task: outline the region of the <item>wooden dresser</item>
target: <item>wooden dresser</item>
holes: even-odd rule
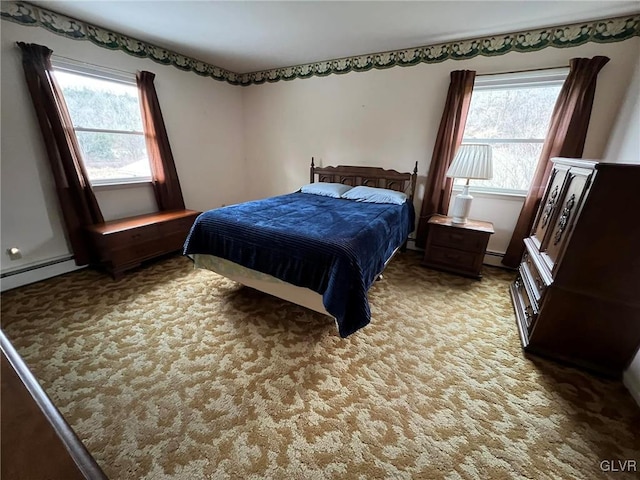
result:
[[[141,262],[161,255],[182,249],[183,245],[193,223],[200,212],[189,210],[167,211],[115,220],[92,226],[88,230],[95,249],[99,256],[99,263],[110,272],[114,278],[118,277],[126,270],[139,266]]]
[[[530,235],[525,241],[526,250],[519,268],[517,278],[510,288],[521,340],[525,351],[539,354],[618,378],[633,358],[640,344],[640,165],[611,164],[571,159],[553,159],[554,166]]]
[[[429,221],[429,231],[425,249],[425,254],[422,264],[429,267],[475,278],[481,278],[481,270],[483,261],[490,235],[494,233],[493,223],[471,220],[464,224],[452,224],[452,218],[440,215],[433,215]]]

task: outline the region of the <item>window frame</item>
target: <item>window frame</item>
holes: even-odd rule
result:
[[[569,72],[569,67],[560,67],[519,72],[477,75],[474,82],[473,91],[504,90],[511,88],[521,88],[525,87],[534,88],[546,86],[562,86]],[[470,191],[472,192],[495,196],[523,197],[527,195],[528,190],[470,185]],[[531,144],[536,143],[544,144],[545,138],[514,139],[504,138],[468,138],[463,136],[462,143],[508,144],[523,143]],[[454,182],[453,191],[462,191],[463,184]]]
[[[51,60],[54,76],[56,72],[62,72],[86,77],[99,80],[122,84],[135,87],[137,92],[138,87],[135,74],[90,64],[63,57],[52,55]],[[89,179],[92,187],[132,186],[153,183],[152,175],[147,176],[97,179]],[[145,137],[145,131],[129,130],[119,130],[79,127],[73,125],[74,133],[81,132],[102,133],[136,135]],[[149,164],[149,169],[151,174],[151,163],[146,145],[146,138],[145,145],[146,157]],[[140,102],[139,91],[137,94],[138,102]]]

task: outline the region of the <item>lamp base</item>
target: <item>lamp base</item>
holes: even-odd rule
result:
[[[452,219],[452,223],[457,224],[465,224],[467,220],[473,198],[469,193],[469,186],[465,185],[463,188],[463,192],[456,196],[451,214]]]

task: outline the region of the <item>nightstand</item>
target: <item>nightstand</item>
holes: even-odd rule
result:
[[[429,229],[424,258],[422,264],[428,267],[480,279],[483,260],[490,236],[494,232],[493,223],[474,220],[469,220],[464,224],[454,224],[451,217],[435,215],[428,221]]]

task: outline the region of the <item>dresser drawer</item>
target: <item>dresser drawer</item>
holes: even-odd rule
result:
[[[426,254],[425,259],[425,263],[457,268],[461,270],[475,271],[479,255],[475,253],[432,245]]]
[[[433,232],[430,233],[431,237],[431,244],[471,252],[484,252],[487,242],[489,234],[450,227],[433,226]]]
[[[523,274],[527,277],[528,282],[532,288],[535,299],[538,304],[545,291],[546,287],[541,275],[536,266],[529,252],[525,251],[522,263],[524,270]]]
[[[522,269],[519,273],[513,284],[512,290],[515,294],[514,305],[518,319],[526,330],[529,334],[533,328],[538,312],[537,306],[531,298],[531,291],[522,274]]]
[[[103,259],[107,264],[114,268],[119,267],[126,265],[134,265],[140,263],[139,257],[139,253],[135,251],[133,247],[127,247],[129,248],[115,249],[109,250],[106,255]]]
[[[163,235],[163,242],[166,252],[182,250],[184,246],[185,241],[189,231],[183,231],[181,232],[174,232],[167,235]]]
[[[143,242],[134,243],[119,249],[115,249],[111,251],[111,257],[108,259],[114,264],[140,263],[141,261],[170,252],[166,247],[166,242],[162,239],[157,238],[155,239]]]
[[[160,230],[157,224],[152,224],[134,228],[114,232],[104,236],[104,241],[109,248],[121,248],[126,246],[133,245],[155,240],[160,236]]]
[[[185,238],[192,226],[197,216],[190,216],[176,219],[171,221],[160,224],[159,225],[162,235],[169,235],[173,234],[178,233],[184,234]]]
[[[164,223],[159,225],[161,235],[164,245],[165,251],[172,251],[181,250],[183,247],[186,239],[197,216],[191,216],[173,220],[173,221]]]

